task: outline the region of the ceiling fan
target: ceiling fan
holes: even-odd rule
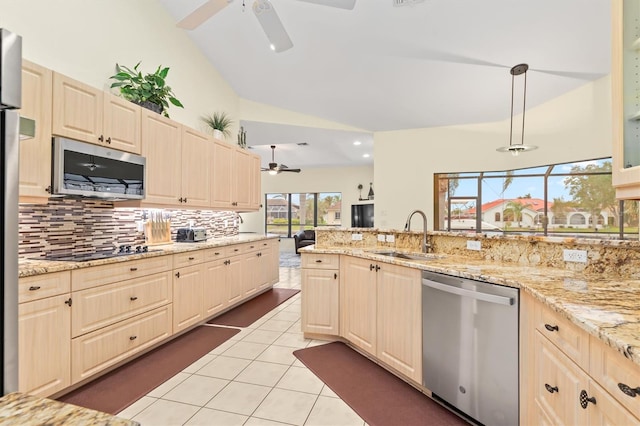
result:
[[[277,52],[282,52],[294,46],[277,14],[273,5],[269,0],[254,0],[252,9],[263,29],[270,43],[271,49]],[[177,27],[189,30],[193,30],[226,7],[226,6],[234,0],[209,0],[177,23]],[[354,6],[356,0],[298,0],[300,1],[351,10]],[[244,6],[246,0],[242,0],[242,5]]]
[[[261,171],[268,171],[270,175],[275,175],[284,172],[291,172],[298,173],[302,170],[298,168],[294,169],[282,164],[276,163],[274,157],[276,145],[271,145],[272,153],[272,160],[267,168],[262,168]]]

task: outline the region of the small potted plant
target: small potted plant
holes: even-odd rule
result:
[[[202,117],[202,119],[207,126],[213,130],[213,134],[214,138],[218,139],[222,139],[231,135],[231,125],[233,122],[227,114],[223,112],[214,112],[213,114],[206,116]]]
[[[109,78],[116,80],[110,88],[119,88],[121,93],[124,98],[134,103],[168,117],[170,116],[167,111],[170,103],[178,107],[184,108],[182,104],[175,96],[171,88],[166,85],[166,78],[170,67],[163,68],[159,66],[154,73],[148,73],[144,75],[138,69],[140,61],[133,69],[116,64],[116,74]]]

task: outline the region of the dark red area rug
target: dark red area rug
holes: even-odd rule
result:
[[[176,338],[83,386],[57,399],[60,401],[112,414],[116,414],[121,411],[176,374],[239,332],[241,330],[221,327],[200,326]]]
[[[273,288],[229,311],[207,322],[209,324],[242,327],[247,327],[277,306],[297,294],[300,290],[295,289],[277,288]]]
[[[334,342],[328,344],[302,349],[293,352],[295,356],[313,372],[363,419],[369,426],[410,426],[414,425],[427,426],[469,425],[468,423],[375,363],[360,354],[341,342]]]

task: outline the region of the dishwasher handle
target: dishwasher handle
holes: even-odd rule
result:
[[[462,296],[493,303],[510,306],[515,304],[514,298],[490,294],[477,291],[469,290],[449,285],[426,279],[422,279],[422,285],[438,290]]]

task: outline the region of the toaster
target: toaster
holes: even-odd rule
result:
[[[206,228],[177,228],[176,241],[179,242],[198,242],[207,240],[206,233]]]

